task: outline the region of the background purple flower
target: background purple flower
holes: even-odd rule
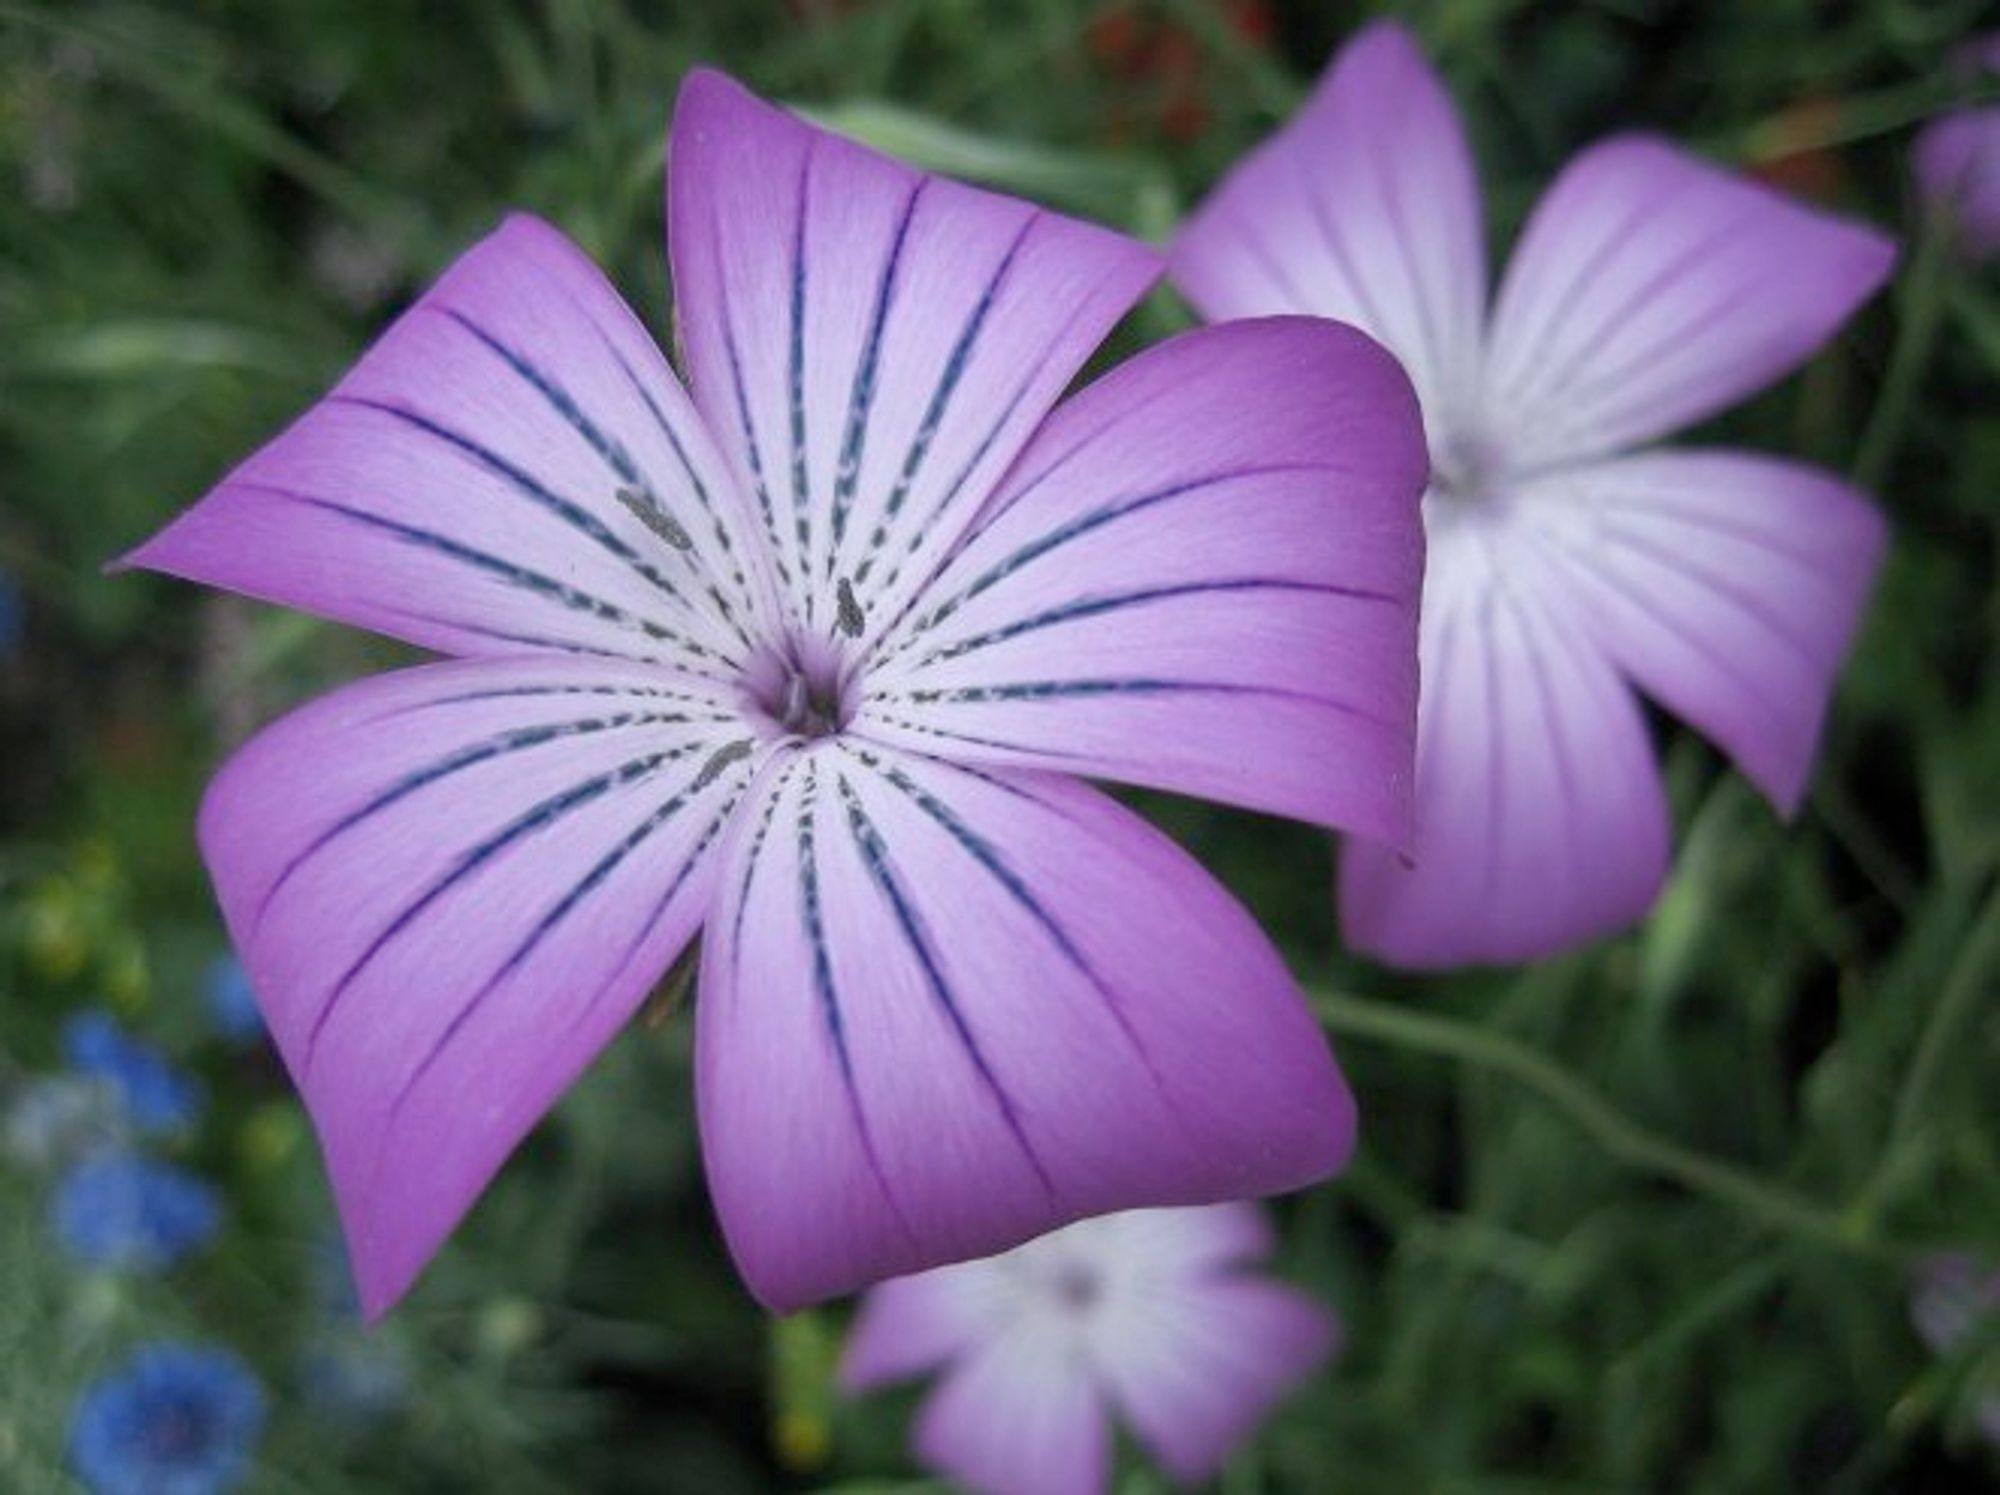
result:
[[[1110,1484],[1113,1417],[1128,1425],[1147,1452],[1180,1481],[1204,1480],[1334,1348],[1339,1334],[1332,1316],[1311,1298],[1258,1276],[1253,1268],[1272,1248],[1268,1224],[1253,1205],[1231,1204],[1199,1208],[1139,1211],[1082,1221],[997,1257],[883,1283],[865,1299],[843,1361],[842,1382],[856,1392],[935,1371],[942,1377],[920,1412],[915,1439],[921,1462],[977,1490],[1000,1495],[1095,1495]]]
[[[1930,210],[1947,215],[1959,244],[1974,259],[1986,259],[2000,252],[2000,105],[1987,105],[1952,111],[1932,121],[1919,134],[1913,149],[1913,162],[1919,184]],[[1966,46],[1961,53],[1958,69],[1968,75],[2000,74],[2000,33],[1994,33]]]
[[[96,1495],[219,1495],[240,1486],[250,1469],[250,1454],[265,1420],[265,1398],[257,1379],[235,1355],[207,1345],[167,1343],[140,1350],[123,1369],[93,1385],[80,1400],[72,1421],[69,1438],[72,1467]]]
[[[207,1182],[179,1167],[125,1152],[108,1152],[84,1160],[64,1175],[51,1200],[50,1219],[59,1242],[74,1259],[86,1265],[140,1271],[158,1271],[169,1267],[213,1238],[220,1224],[222,1209],[219,1196]]]
[[[1534,210],[1488,311],[1483,212],[1472,158],[1451,102],[1407,33],[1385,21],[1352,41],[1291,125],[1235,168],[1174,244],[1174,281],[1210,319],[1304,310],[1351,321],[1380,337],[1408,366],[1423,404],[1431,451],[1415,841],[1408,854],[1354,843],[1342,852],[1340,907],[1348,940],[1385,961],[1424,967],[1531,959],[1624,926],[1651,905],[1668,864],[1667,808],[1635,686],[1715,740],[1783,814],[1800,804],[1828,698],[1883,550],[1883,523],[1863,498],[1832,475],[1786,459],[1719,449],[1644,449],[1795,369],[1883,282],[1894,256],[1882,235],[1796,204],[1650,137],[1621,137],[1587,149],[1567,166]]]
[[[725,1236],[753,1292],[777,1309],[1014,1243],[1085,1213],[1283,1190],[1326,1176],[1349,1151],[1353,1105],[1285,966],[1239,906],[1168,839],[1074,774],[1178,790],[1394,841],[1406,831],[1424,452],[1408,380],[1372,341],[1318,320],[1270,318],[1160,345],[1053,409],[1071,377],[1158,271],[1153,252],[1108,232],[910,170],[766,107],[717,74],[696,73],[682,91],[670,144],[670,252],[692,397],[597,269],[551,227],[516,217],[458,262],[314,408],[130,560],[467,657],[354,684],[269,727],[225,767],[204,801],[199,833],[232,934],[319,1130],[368,1312],[395,1301],[525,1131],[627,1019],[700,928],[697,1083],[704,1155]]]
[[[192,1126],[201,1109],[198,1083],[174,1067],[157,1048],[131,1036],[109,1013],[97,1009],[75,1014],[63,1028],[63,1056],[75,1072],[105,1083],[115,1096],[129,1125],[142,1134],[172,1133]]]

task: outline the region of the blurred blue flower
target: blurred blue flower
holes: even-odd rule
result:
[[[0,660],[11,658],[18,650],[22,632],[24,611],[18,592],[7,572],[0,571]]]
[[[265,1418],[265,1396],[256,1378],[235,1355],[211,1346],[169,1343],[139,1351],[125,1369],[94,1384],[79,1402],[70,1427],[70,1457],[75,1471],[97,1495],[217,1495],[238,1485],[250,1468],[249,1454]]]
[[[205,978],[208,1010],[213,1027],[222,1038],[236,1043],[247,1043],[262,1036],[266,1028],[246,971],[234,954],[226,952],[210,961]]]
[[[221,1205],[216,1191],[201,1179],[177,1167],[124,1152],[108,1152],[85,1160],[66,1174],[53,1199],[51,1211],[52,1224],[65,1249],[81,1263],[142,1271],[163,1270],[212,1238],[220,1225]]]
[[[191,1126],[198,1112],[200,1097],[195,1081],[172,1066],[156,1048],[130,1036],[110,1014],[96,1008],[74,1015],[63,1028],[63,1051],[68,1062],[77,1072],[106,1082],[113,1088],[131,1125],[143,1133],[171,1132]]]
[[[300,1386],[304,1399],[314,1412],[340,1423],[356,1426],[374,1422],[396,1411],[404,1402],[408,1388],[408,1373],[403,1359],[389,1344],[356,1327],[322,1333],[302,1354],[299,1364]]]

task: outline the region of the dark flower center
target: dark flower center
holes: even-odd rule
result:
[[[1066,1309],[1079,1312],[1091,1308],[1102,1295],[1102,1283],[1098,1273],[1082,1263],[1066,1262],[1057,1266],[1050,1274],[1049,1286],[1057,1301]]]
[[[155,1409],[145,1420],[140,1431],[140,1439],[146,1455],[152,1461],[163,1464],[184,1463],[199,1455],[213,1441],[210,1420],[204,1409],[182,1402],[170,1402]]]
[[[851,722],[857,693],[837,651],[823,639],[790,639],[781,647],[766,647],[751,659],[745,671],[745,687],[751,712],[779,736],[811,740],[836,735]]]

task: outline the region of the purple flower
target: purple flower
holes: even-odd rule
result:
[[[219,1495],[240,1485],[250,1468],[249,1455],[267,1415],[264,1393],[255,1377],[233,1354],[206,1345],[167,1343],[143,1349],[120,1371],[94,1384],[79,1402],[70,1429],[70,1462],[95,1495]]]
[[[706,71],[683,88],[670,146],[670,249],[692,400],[633,315],[579,250],[538,220],[514,217],[457,263],[321,402],[133,557],[134,563],[311,610],[463,657],[353,684],[267,729],[225,767],[204,801],[199,834],[236,945],[319,1129],[368,1314],[396,1300],[523,1134],[628,1019],[682,948],[705,926],[696,1021],[701,1135],[721,1225],[752,1291],[776,1309],[1013,1244],[1086,1213],[1291,1189],[1334,1170],[1351,1146],[1352,1103],[1289,974],[1244,911],[1161,834],[1071,774],[1123,779],[1395,839],[1407,815],[1424,452],[1408,380],[1371,340],[1317,320],[1275,319],[1195,333],[1148,352],[1052,411],[1067,382],[1159,269],[1146,247],[1017,202],[925,176],[799,122]]]
[[[1935,211],[1948,214],[1961,246],[1974,260],[2000,255],[2000,104],[1960,109],[1937,118],[1920,132],[1913,150],[1914,168],[1926,203]],[[2000,32],[1965,47],[1958,65],[1965,74],[2000,73]]]
[[[1256,1207],[1242,1204],[1140,1211],[1086,1220],[997,1257],[883,1283],[867,1296],[843,1360],[842,1381],[857,1391],[942,1369],[943,1379],[920,1413],[914,1442],[922,1463],[977,1490],[1002,1495],[1092,1495],[1108,1486],[1113,1414],[1130,1426],[1140,1444],[1176,1478],[1191,1482],[1209,1477],[1281,1400],[1329,1356],[1338,1330],[1328,1311],[1306,1295],[1252,1275],[1250,1266],[1270,1253],[1270,1228]]]
[[[125,1152],[108,1152],[86,1159],[65,1175],[52,1200],[51,1219],[59,1240],[74,1259],[88,1265],[149,1272],[164,1270],[213,1238],[221,1222],[221,1205],[215,1190],[202,1179],[178,1167]]]
[[[1972,1256],[1959,1252],[1939,1252],[1918,1261],[1913,1276],[1910,1310],[1912,1323],[1924,1345],[1940,1358],[1962,1353],[2000,1313],[2000,1271],[1984,1266]],[[1971,1410],[1981,1434],[1988,1442],[2000,1447],[2000,1356],[1981,1369],[1976,1369],[1971,1384]]]
[[[1829,474],[1785,459],[1719,449],[1640,449],[1761,389],[1800,363],[1884,280],[1894,253],[1882,236],[1798,205],[1650,138],[1614,138],[1569,164],[1533,213],[1488,313],[1482,204],[1468,146],[1442,85],[1399,27],[1375,25],[1345,50],[1298,119],[1236,169],[1185,230],[1172,252],[1172,278],[1210,319],[1302,310],[1353,321],[1381,338],[1409,367],[1424,409],[1435,474],[1424,505],[1430,547],[1420,646],[1423,676],[1413,853],[1349,844],[1342,857],[1340,905],[1350,941],[1389,962],[1423,967],[1530,959],[1624,926],[1655,899],[1668,859],[1668,811],[1635,686],[1708,734],[1783,812],[1799,805],[1829,693],[1883,549],[1883,523],[1863,498]]]

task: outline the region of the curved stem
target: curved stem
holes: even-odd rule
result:
[[[1771,1227],[1847,1251],[1873,1255],[1887,1254],[1885,1248],[1859,1225],[1781,1186],[1663,1138],[1630,1119],[1556,1062],[1512,1037],[1452,1019],[1345,995],[1312,992],[1311,1004],[1324,1025],[1336,1032],[1466,1062],[1513,1078],[1564,1114],[1609,1155],[1634,1168],[1671,1180],[1692,1192],[1725,1202]]]

